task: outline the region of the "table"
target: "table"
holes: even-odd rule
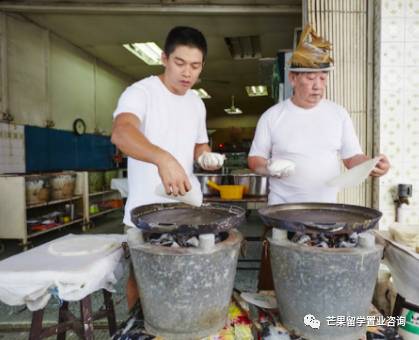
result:
[[[124,267],[124,252],[121,245],[126,239],[126,235],[74,235],[70,234],[8,258],[0,262],[0,301],[10,305],[25,305],[33,312],[30,339],[38,339],[55,334],[60,334],[57,339],[64,339],[66,330],[72,329],[78,334],[86,339],[93,339],[93,321],[107,316],[110,334],[116,331],[116,322],[111,293],[114,291],[114,286],[122,276]],[[93,245],[105,243],[111,245],[94,253],[95,245],[90,253],[64,253],[52,252],[52,245],[57,242],[69,244],[81,243],[87,239]],[[44,309],[53,294],[63,301],[58,314],[58,324],[47,328],[42,327]],[[103,290],[105,308],[96,313],[92,313],[90,294],[99,290]],[[78,320],[68,309],[69,301],[80,301],[81,316]]]

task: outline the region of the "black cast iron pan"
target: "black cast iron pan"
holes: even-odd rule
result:
[[[382,216],[381,212],[377,210],[360,206],[343,204],[323,203],[286,203],[267,207],[258,210],[259,214],[265,225],[270,227],[282,229],[295,232],[308,233],[345,234],[355,232],[361,232],[373,228]]]
[[[135,226],[141,229],[145,232],[162,233],[168,233],[176,231],[178,228],[194,230],[196,234],[213,233],[220,233],[236,227],[243,223],[245,218],[245,210],[240,207],[232,205],[204,203],[201,207],[194,207],[186,204],[178,203],[163,203],[161,204],[155,204],[140,206],[131,210],[131,219]]]

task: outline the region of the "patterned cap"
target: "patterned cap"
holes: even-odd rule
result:
[[[331,49],[331,43],[317,35],[313,27],[309,24],[307,24],[302,33],[297,47],[293,53],[289,63],[288,70],[294,72],[321,72],[333,70],[333,60],[330,56],[329,53]]]

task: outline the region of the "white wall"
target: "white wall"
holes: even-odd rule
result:
[[[120,74],[80,49],[49,32],[30,23],[21,18],[2,15],[5,24],[2,26],[7,38],[1,42],[6,45],[6,87],[3,91],[3,95],[7,96],[7,100],[3,100],[3,112],[7,112],[13,115],[16,124],[25,124],[39,126],[45,126],[47,119],[53,119],[56,129],[72,130],[73,121],[77,118],[82,118],[86,123],[88,132],[93,132],[97,129],[110,135],[112,120],[112,112],[120,95],[127,85],[131,83],[132,79]]]
[[[375,14],[376,26],[375,36],[376,46],[375,63],[376,67],[375,82],[375,117],[376,153],[381,152],[387,154],[392,165],[390,172],[385,176],[380,178],[378,187],[374,194],[375,204],[384,214],[379,227],[386,229],[395,219],[395,208],[394,201],[397,184],[402,183],[409,183],[413,185],[413,195],[406,215],[407,223],[419,224],[419,81],[419,0],[383,0],[376,2]]]

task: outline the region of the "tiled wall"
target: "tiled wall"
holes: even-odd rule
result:
[[[375,5],[375,78],[374,82],[375,94],[375,123],[376,153],[381,152],[388,156],[392,165],[390,172],[385,176],[379,179],[379,185],[375,185],[374,196],[374,205],[380,209],[384,215],[379,228],[386,229],[395,219],[395,208],[394,201],[397,184],[402,183],[409,183],[413,185],[413,195],[406,216],[406,223],[419,224],[419,0],[376,0]]]
[[[25,173],[25,155],[24,132],[23,126],[8,124],[0,123],[0,173],[14,173],[16,172],[21,173]]]

